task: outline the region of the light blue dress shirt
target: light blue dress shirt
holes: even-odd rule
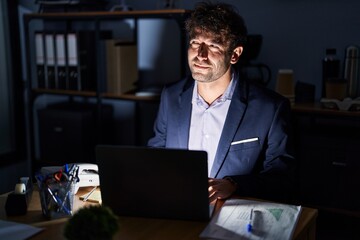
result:
[[[188,148],[191,150],[203,150],[207,152],[208,156],[208,172],[209,176],[215,157],[219,141],[230,104],[236,83],[236,81],[233,75],[229,85],[223,94],[210,105],[206,103],[204,99],[198,94],[198,86],[196,81],[193,91],[192,100],[192,108],[190,129],[189,136],[189,143]]]

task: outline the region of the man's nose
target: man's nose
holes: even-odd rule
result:
[[[207,47],[205,43],[201,43],[199,48],[198,51],[198,58],[203,59],[207,59],[208,55],[208,52]]]

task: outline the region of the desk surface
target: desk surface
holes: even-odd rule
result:
[[[176,220],[158,219],[127,217],[119,217],[119,230],[114,239],[131,240],[135,239],[162,240],[162,239],[166,240],[170,239],[174,240],[181,239],[185,240],[189,239],[199,239],[199,236],[208,223],[206,222],[182,221]],[[30,239],[64,239],[63,234],[63,229],[68,218],[63,218],[49,221],[42,216],[38,192],[35,190],[29,205],[27,214],[22,216],[14,216],[10,217],[6,216],[5,210],[6,194],[0,195],[0,219],[4,220],[30,224],[34,226],[45,228],[45,230]],[[294,239],[300,240],[305,239],[315,239],[316,218],[318,213],[316,209],[313,209],[305,207],[304,206],[294,233]],[[80,200],[78,196],[80,196],[91,190],[91,188],[81,188],[78,193],[74,203],[74,208],[75,210],[87,205],[95,203],[85,203]]]

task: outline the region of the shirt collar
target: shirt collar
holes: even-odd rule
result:
[[[220,97],[219,97],[218,101],[222,101],[231,100],[231,99],[233,95],[238,78],[236,76],[235,78],[235,73],[233,71],[231,80],[223,95]],[[198,82],[195,80],[193,92],[192,99],[192,104],[202,102],[204,101],[198,93]]]

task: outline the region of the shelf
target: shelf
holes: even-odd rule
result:
[[[91,97],[96,97],[97,95],[95,91],[84,91],[68,90],[50,89],[32,89],[33,92],[37,94],[47,94],[64,95],[78,96]]]
[[[102,96],[104,98],[116,99],[121,100],[140,101],[157,102],[159,102],[160,98],[160,95],[146,96],[138,96],[134,93],[136,92],[128,92],[130,93],[119,94],[107,93],[103,93]]]
[[[155,94],[151,96],[139,96],[135,94],[135,90],[131,92],[126,93],[122,94],[104,93],[100,94],[102,98],[115,99],[121,100],[140,101],[149,101],[158,102],[160,99],[160,94]],[[45,94],[62,95],[75,96],[92,97],[96,97],[97,93],[94,91],[82,91],[70,90],[48,89],[33,89],[32,91],[36,94]]]
[[[77,20],[82,19],[90,19],[93,21],[97,19],[111,19],[142,18],[169,18],[173,19],[177,16],[182,16],[190,13],[190,10],[182,9],[168,9],[164,10],[147,10],[125,11],[103,11],[81,12],[43,13],[39,13],[25,14],[23,18],[28,20],[33,19],[53,20],[70,19],[75,19]]]

